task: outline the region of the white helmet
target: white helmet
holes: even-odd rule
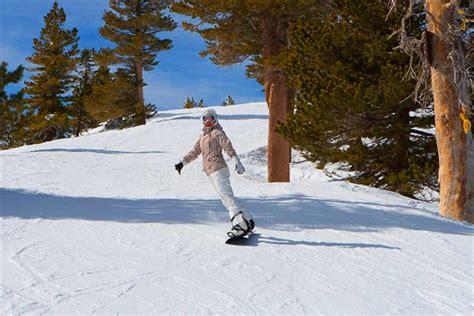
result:
[[[216,124],[217,124],[218,119],[217,118],[217,114],[215,110],[210,108],[211,109],[207,109],[202,113],[201,117],[202,121],[205,126],[213,126]]]

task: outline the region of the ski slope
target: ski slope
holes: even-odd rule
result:
[[[146,125],[119,131],[93,132],[81,137],[60,140],[0,152],[1,262],[0,314],[5,315],[112,314],[195,315],[378,315],[382,314],[427,315],[472,315],[474,311],[474,226],[439,218],[435,204],[416,201],[391,192],[330,179],[295,153],[291,169],[292,183],[266,184],[267,107],[263,102],[216,108],[220,121],[247,170],[242,177],[232,172],[231,179],[235,193],[253,214],[258,227],[248,246],[233,246],[224,244],[230,224],[225,210],[201,168],[200,159],[185,167],[179,176],[174,169],[174,164],[191,149],[200,133],[200,109],[163,111]]]

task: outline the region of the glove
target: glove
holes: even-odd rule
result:
[[[175,168],[180,175],[181,171],[184,166],[182,162],[177,163],[179,164],[175,164]]]
[[[237,157],[234,158],[235,166],[235,171],[239,174],[243,174],[245,171],[245,169],[243,165]]]

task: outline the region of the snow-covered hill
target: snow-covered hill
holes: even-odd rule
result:
[[[267,137],[267,109],[264,102],[217,108],[222,124],[247,169],[243,176],[232,174],[231,179],[236,194],[255,217],[257,230],[248,246],[232,246],[224,244],[229,226],[227,215],[209,181],[201,171],[200,159],[187,166],[179,177],[173,165],[191,149],[200,132],[200,109],[163,111],[144,126],[118,131],[103,132],[0,152],[1,242],[2,246],[0,308],[2,315],[39,314],[130,314],[185,315],[217,314],[221,315],[418,314],[472,315],[474,311],[474,226],[440,219],[435,205],[412,200],[390,192],[329,179],[296,154],[291,168],[292,182],[285,184],[266,184],[265,149]]]

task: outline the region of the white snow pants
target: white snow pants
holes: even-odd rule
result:
[[[228,211],[230,219],[234,218],[236,214],[242,213],[245,219],[249,220],[252,219],[251,214],[240,205],[234,196],[230,181],[230,176],[229,169],[226,167],[220,169],[209,175],[209,177],[216,191],[219,195],[223,204]],[[234,225],[239,223],[235,222]]]

